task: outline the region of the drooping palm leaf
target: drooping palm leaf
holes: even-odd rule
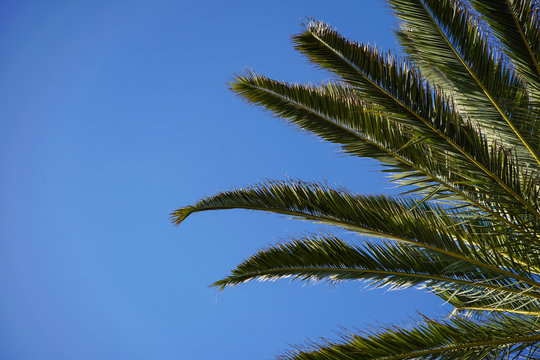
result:
[[[233,286],[256,279],[267,280],[292,277],[293,279],[338,282],[346,280],[366,280],[373,287],[405,288],[417,285],[421,285],[437,293],[447,295],[450,290],[464,299],[471,296],[471,289],[475,289],[477,293],[490,292],[490,299],[495,295],[501,299],[499,305],[513,305],[517,302],[529,304],[528,309],[540,310],[539,306],[540,293],[526,285],[504,276],[497,272],[489,270],[444,254],[401,243],[376,243],[368,242],[361,246],[351,245],[334,237],[323,236],[299,239],[278,245],[257,253],[241,264],[227,277],[212,284],[222,290],[227,286]],[[476,294],[476,308],[482,299]],[[489,304],[489,309],[493,308],[493,304]]]
[[[497,238],[487,238],[466,229],[459,219],[448,214],[448,210],[434,204],[420,203],[414,199],[394,198],[386,196],[361,196],[329,189],[319,184],[312,184],[301,182],[271,182],[254,187],[229,191],[204,199],[193,205],[176,210],[171,214],[174,223],[179,224],[190,214],[201,211],[238,208],[271,212],[340,227],[370,236],[386,238],[424,247],[498,272],[534,286],[539,285],[530,276],[529,269],[507,259],[508,251],[503,251],[504,257],[498,249],[498,244],[487,242]],[[528,249],[515,248],[515,259],[519,260],[520,253]],[[509,272],[506,268],[511,269],[517,273]]]
[[[406,128],[376,113],[376,109],[370,108],[359,99],[352,89],[336,84],[321,85],[316,87],[278,82],[253,73],[238,76],[236,82],[231,84],[232,89],[243,97],[254,103],[262,105],[279,116],[290,120],[301,127],[317,134],[326,140],[340,144],[345,152],[357,156],[367,156],[381,161],[391,167],[392,172],[404,175],[409,180],[414,177],[416,186],[422,186],[426,192],[435,191],[438,198],[451,199],[468,202],[511,226],[511,220],[502,215],[505,211],[492,202],[491,198],[479,198],[484,193],[476,191],[475,183],[471,183],[469,173],[457,166],[450,169],[443,165],[445,159],[434,159],[441,154],[421,137],[408,134]]]
[[[445,322],[439,322],[428,319],[411,329],[393,327],[371,332],[366,334],[344,334],[341,342],[314,344],[311,348],[294,351],[282,358],[286,360],[315,360],[330,359],[334,360],[373,359],[395,360],[408,359],[486,359],[503,358],[516,359],[534,359],[540,357],[540,353],[537,347],[540,341],[540,335],[537,330],[536,318],[523,316],[506,316],[499,318],[490,318],[479,323],[468,319],[454,318]]]

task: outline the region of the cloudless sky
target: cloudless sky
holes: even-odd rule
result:
[[[170,224],[168,213],[175,209],[222,190],[253,184],[266,179],[290,179],[321,180],[362,193],[397,192],[381,173],[377,162],[340,155],[336,146],[321,141],[241,101],[225,88],[235,73],[248,67],[273,78],[290,81],[321,81],[330,75],[317,70],[291,48],[290,36],[300,31],[300,24],[307,16],[329,22],[346,36],[390,49],[397,47],[391,33],[396,24],[382,1],[178,1],[160,0],[108,1],[5,0],[0,3],[0,308],[0,360],[37,359],[268,359],[308,339],[323,337],[336,338],[341,327],[363,329],[382,324],[403,324],[421,313],[445,316],[440,299],[416,289],[401,291],[368,290],[359,282],[335,286],[296,283],[285,280],[269,283],[254,282],[226,290],[220,295],[207,285],[227,275],[232,268],[256,250],[295,235],[332,229],[278,216],[238,210],[195,214],[177,229]]]

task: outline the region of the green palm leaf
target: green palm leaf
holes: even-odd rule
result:
[[[174,223],[179,224],[190,214],[201,211],[238,208],[271,212],[340,227],[370,236],[380,237],[420,246],[498,272],[534,286],[538,285],[530,275],[528,268],[520,266],[514,259],[519,260],[519,255],[525,256],[527,249],[513,248],[514,255],[508,260],[508,251],[500,252],[500,244],[485,242],[498,239],[494,237],[486,237],[463,226],[460,219],[450,215],[447,210],[439,206],[427,203],[419,203],[413,199],[395,198],[384,196],[360,196],[341,191],[332,190],[318,184],[310,184],[302,182],[271,182],[255,187],[229,191],[204,199],[193,205],[176,210],[171,214]],[[512,268],[516,273],[509,272],[503,268]],[[504,246],[510,247],[511,243]]]
[[[358,90],[360,95],[368,99],[387,117],[391,117],[408,127],[412,128],[417,136],[422,136],[426,142],[431,141],[439,154],[451,155],[453,165],[460,166],[470,174],[471,179],[483,180],[485,185],[490,187],[489,193],[496,194],[505,198],[501,202],[518,202],[517,207],[525,207],[535,219],[527,220],[536,222],[540,217],[538,206],[538,199],[522,192],[521,167],[516,164],[511,156],[498,147],[492,147],[473,125],[464,121],[459,114],[454,111],[443,95],[425,85],[419,74],[390,56],[381,55],[374,49],[347,40],[325,24],[318,22],[305,24],[306,32],[294,38],[297,48],[304,53],[315,63],[334,72]]]
[[[470,286],[467,284],[448,284],[441,286],[435,286],[429,289],[454,307],[452,314],[454,316],[463,316],[480,318],[485,315],[493,314],[508,313],[528,315],[537,317],[540,316],[540,306],[535,294],[528,291],[517,292],[501,291],[498,289],[480,288],[477,286]]]
[[[313,344],[311,348],[294,351],[283,358],[290,360],[309,360],[330,359],[334,360],[377,359],[394,360],[405,359],[483,359],[503,358],[520,359],[536,359],[540,354],[537,348],[540,338],[537,330],[536,319],[531,317],[506,316],[501,318],[490,318],[480,323],[471,320],[456,318],[443,322],[426,319],[424,323],[417,325],[411,329],[393,327],[371,332],[365,335],[351,334],[344,334],[341,342],[331,343]]]
[[[293,279],[338,282],[346,280],[365,280],[375,287],[405,288],[417,285],[421,285],[438,293],[452,289],[464,298],[470,295],[471,289],[478,291],[490,291],[507,300],[498,305],[507,304],[511,300],[531,303],[538,310],[539,293],[496,272],[485,269],[440,253],[400,243],[393,244],[369,242],[360,247],[348,244],[335,237],[324,236],[299,239],[278,245],[257,253],[234,269],[231,275],[212,284],[222,290],[227,286],[232,286],[256,279],[267,280],[292,277]]]

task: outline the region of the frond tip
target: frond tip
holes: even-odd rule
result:
[[[192,206],[185,206],[187,207],[180,208],[170,213],[171,222],[176,226],[178,226],[190,215],[194,212],[194,207]]]

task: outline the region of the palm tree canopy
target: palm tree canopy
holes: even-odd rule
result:
[[[384,164],[395,182],[405,189],[401,196],[359,195],[322,184],[293,181],[274,181],[220,193],[172,212],[172,221],[178,225],[194,212],[238,208],[271,212],[338,227],[375,239],[356,245],[329,234],[304,236],[260,251],[236,267],[230,275],[213,284],[220,289],[255,279],[274,279],[288,277],[304,281],[327,281],[362,280],[374,287],[402,288],[420,285],[456,307],[448,320],[422,319],[408,328],[391,327],[362,333],[346,333],[338,342],[324,342],[292,350],[284,359],[427,359],[540,358],[540,220],[540,3],[535,0],[387,0],[400,22],[396,35],[405,56],[382,52],[377,48],[346,39],[328,24],[311,20],[302,25],[303,31],[293,38],[295,47],[316,65],[333,73],[336,80],[318,85],[305,85],[277,81],[250,71],[239,74],[229,87],[244,99],[305,130],[338,145],[346,155],[375,158]]]

